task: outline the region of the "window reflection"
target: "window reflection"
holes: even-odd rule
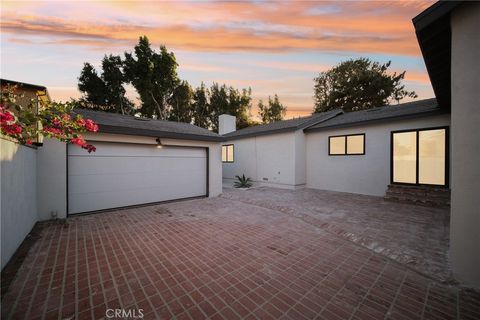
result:
[[[439,130],[435,130],[419,131],[419,184],[426,184],[445,185],[445,142],[446,140],[444,128]]]
[[[329,153],[334,155],[338,155],[345,154],[345,136],[340,136],[342,137],[330,137],[329,140]]]
[[[393,138],[393,182],[402,183],[416,183],[416,132],[403,132],[401,133],[394,133]]]

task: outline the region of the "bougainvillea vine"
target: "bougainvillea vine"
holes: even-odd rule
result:
[[[0,107],[0,126],[1,134],[17,140],[20,144],[31,144],[40,135],[76,145],[92,153],[97,149],[92,145],[87,143],[82,133],[98,131],[98,125],[90,119],[85,119],[79,114],[72,116],[73,104],[52,102],[43,104],[37,109],[35,101],[31,101],[28,105],[23,105],[17,104],[17,88],[13,86],[6,86],[2,88]]]

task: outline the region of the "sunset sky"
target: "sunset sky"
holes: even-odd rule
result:
[[[288,117],[310,114],[313,108],[313,79],[317,74],[346,59],[363,56],[382,62],[392,61],[392,70],[397,71],[407,70],[405,86],[417,92],[419,99],[432,97],[433,93],[415,35],[411,19],[433,3],[429,1],[420,2],[402,1],[388,2],[376,1],[324,2],[318,1],[213,1],[69,1],[1,1],[1,77],[3,78],[47,86],[53,99],[62,100],[81,96],[76,88],[77,80],[84,61],[98,66],[105,53],[121,54],[132,50],[140,35],[147,35],[156,49],[162,43],[175,53],[179,66],[179,76],[195,87],[203,81],[208,85],[218,82],[237,87],[251,87],[254,99],[265,98],[276,93],[288,107]],[[134,98],[134,91],[129,87],[128,93]]]

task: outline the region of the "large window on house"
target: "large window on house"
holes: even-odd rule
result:
[[[431,129],[421,129],[408,131],[392,132],[392,183],[398,183],[447,186],[448,140],[448,128],[433,128]]]
[[[234,145],[232,144],[228,145],[223,145],[222,148],[222,162],[227,163],[235,162],[234,161]]]
[[[329,138],[329,155],[361,155],[365,154],[365,134],[351,134],[353,135],[331,136]]]

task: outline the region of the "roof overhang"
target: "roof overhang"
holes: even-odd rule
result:
[[[378,119],[372,119],[368,120],[345,123],[321,127],[312,127],[302,130],[306,133],[310,133],[314,132],[331,130],[336,129],[370,125],[381,123],[386,123],[394,121],[414,119],[423,117],[434,116],[445,114],[449,113],[449,111],[444,109],[440,109],[436,110],[430,111],[425,112],[399,116],[382,118]]]
[[[203,141],[210,142],[222,142],[226,140],[223,136],[208,136],[192,134],[171,132],[155,130],[148,130],[148,129],[114,126],[99,124],[99,133],[122,134],[126,135],[141,136],[160,138],[165,138],[185,140]]]
[[[294,132],[301,129],[299,129],[295,127],[287,127],[285,128],[268,130],[264,131],[253,132],[245,134],[235,135],[230,136],[226,135],[223,135],[225,141],[237,140],[259,136],[271,135],[276,134],[286,133],[290,132]]]
[[[412,20],[415,28],[418,41],[434,92],[440,107],[449,110],[451,103],[451,38],[450,13],[464,1],[438,1],[418,15]]]
[[[47,87],[39,85],[21,82],[12,80],[4,79],[0,79],[0,81],[2,85],[7,84],[17,86],[22,89],[25,89],[35,91],[37,95],[42,101],[46,102],[51,101],[47,88]]]

